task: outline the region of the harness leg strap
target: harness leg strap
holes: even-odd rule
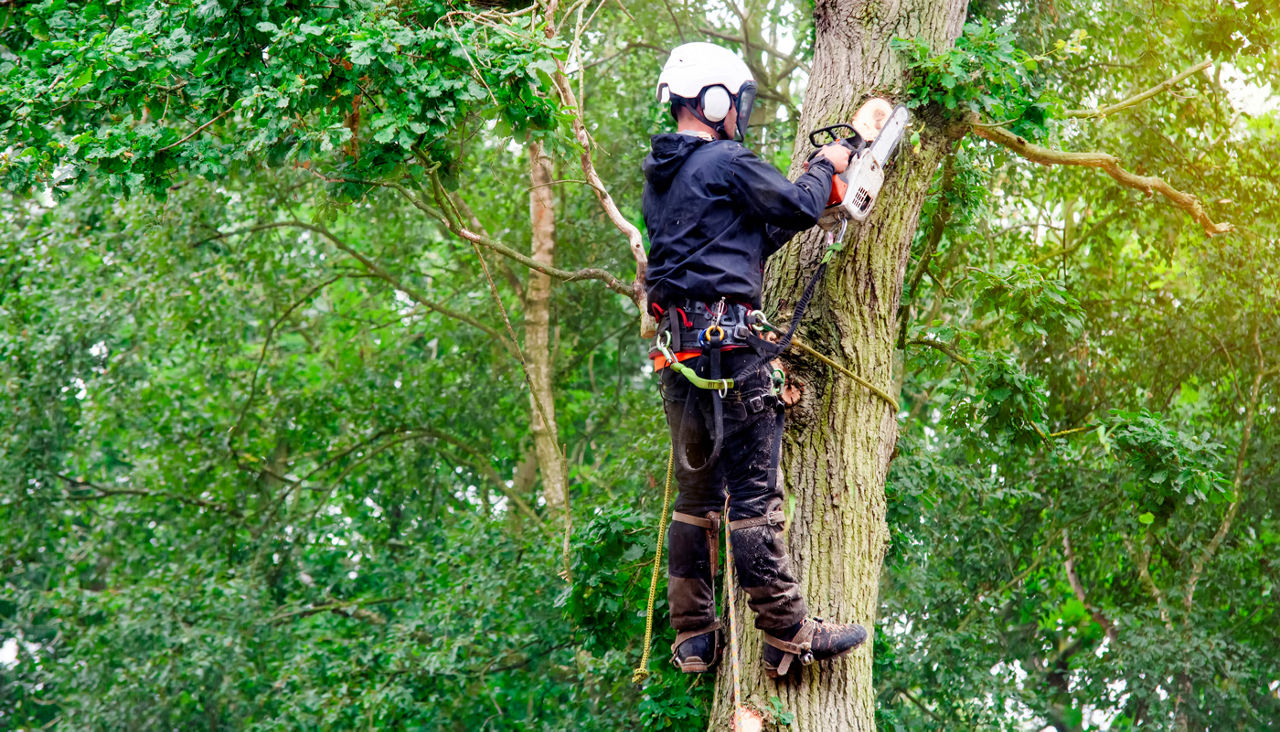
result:
[[[780,510],[775,510],[763,516],[738,520],[729,522],[728,526],[731,531],[747,528],[765,525],[785,527],[785,513]]]

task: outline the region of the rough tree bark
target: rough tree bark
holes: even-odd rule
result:
[[[790,356],[791,374],[805,385],[805,398],[789,415],[783,469],[786,491],[794,499],[787,544],[813,615],[861,623],[873,632],[882,562],[887,542],[884,483],[898,435],[898,417],[886,402],[821,364]],[[918,148],[905,143],[871,219],[849,227],[844,251],[831,264],[801,327],[801,338],[892,394],[898,391],[901,358],[895,349],[901,294],[910,247],[930,180],[955,139],[931,119],[913,121],[922,138]],[[898,93],[904,82],[901,61],[888,45],[893,37],[922,38],[937,52],[952,46],[963,26],[968,0],[820,0],[816,3],[814,60],[795,145],[793,176],[807,153],[806,130],[849,119],[867,95]],[[807,667],[798,681],[778,685],[765,678],[759,661],[761,639],[746,617],[742,634],[743,698],[761,707],[775,695],[795,717],[792,730],[874,730],[871,640],[848,657]],[[770,261],[766,282],[766,308],[783,324],[815,269],[826,242],[824,233],[813,231],[798,237]],[[718,678],[712,729],[725,729],[732,708],[730,664],[723,664]]]
[[[552,379],[554,374],[550,327],[551,276],[531,269],[524,295],[525,356],[530,380],[531,430],[543,486],[543,497],[553,514],[562,518],[566,537],[569,527],[569,512],[564,459],[559,447]],[[532,229],[531,259],[550,268],[554,264],[554,204],[552,186],[552,162],[540,142],[532,142],[529,147],[531,177],[530,210]]]

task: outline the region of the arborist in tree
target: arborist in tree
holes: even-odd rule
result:
[[[780,385],[771,363],[778,353],[751,328],[760,320],[764,261],[800,231],[816,225],[825,208],[835,174],[846,170],[851,150],[838,144],[825,145],[794,184],[742,144],[757,90],[747,65],[731,51],[709,43],[688,43],[673,50],[658,80],[658,93],[676,121],[678,132],[653,136],[651,153],[644,162],[643,214],[651,243],[646,291],[660,329],[653,356],[675,453],[678,496],[669,532],[668,599],[672,626],[677,632],[671,661],[685,673],[709,672],[719,660],[724,644],[715,601],[715,573],[726,492],[734,567],[765,638],[763,655],[766,673],[774,679],[812,661],[837,656],[859,646],[868,636],[863,626],[810,619],[784,546],[783,493],[777,481],[783,423]]]

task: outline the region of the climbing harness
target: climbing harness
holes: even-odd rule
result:
[[[674,307],[666,313],[655,305],[656,315],[669,326],[655,337],[655,350],[665,358],[667,365],[697,388],[713,392],[714,444],[712,454],[700,469],[689,465],[681,439],[680,449],[673,443],[669,456],[662,512],[660,516],[646,617],[646,627],[641,661],[631,680],[638,684],[648,678],[653,616],[667,516],[672,496],[672,480],[676,453],[680,454],[682,468],[689,470],[707,469],[718,458],[722,440],[722,399],[736,384],[735,377],[720,374],[719,351],[730,332],[722,324],[731,307],[722,299],[713,309],[709,308],[707,324],[698,332],[697,341],[710,358],[709,377],[704,377],[678,360],[679,346],[672,343],[682,337],[682,328],[687,334],[696,321],[688,313],[692,308]],[[793,345],[858,383],[898,412],[899,404],[892,396],[849,369],[794,338],[795,332],[830,261],[843,247],[849,219],[842,216],[839,224],[828,231],[825,251],[813,276],[807,284],[785,331],[773,325],[761,310],[746,310],[732,329],[736,342],[753,348],[760,356],[741,372],[747,373],[774,359]],[[730,617],[729,644],[735,679],[735,709],[740,708],[740,697],[735,604],[733,599],[731,529],[783,521],[782,515],[772,515],[732,522],[724,521],[726,549],[725,589]],[[782,436],[785,418],[781,398],[786,376],[778,369],[770,369],[770,392],[776,416],[769,480],[775,481],[780,464]],[[719,514],[711,513],[707,519],[676,513],[671,519],[708,529],[713,586],[719,543],[713,532],[721,522]],[[718,621],[713,626],[679,634],[673,650],[690,637],[720,629]],[[776,343],[769,343],[750,331],[775,333],[780,337]],[[685,419],[690,417],[693,394],[686,403]],[[786,650],[804,643],[793,638]]]

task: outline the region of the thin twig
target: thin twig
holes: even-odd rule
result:
[[[190,140],[196,136],[205,129],[224,117],[234,109],[234,104],[216,116],[197,128],[189,134],[181,139],[156,151],[156,154],[165,152]]]
[[[66,496],[67,500],[80,501],[95,500],[117,496],[134,496],[169,499],[182,503],[222,512],[234,516],[239,516],[239,512],[235,507],[201,499],[183,496],[164,491],[153,491],[142,489],[109,488],[61,474],[54,474],[57,478],[75,487],[92,489],[98,493],[92,495]]]

